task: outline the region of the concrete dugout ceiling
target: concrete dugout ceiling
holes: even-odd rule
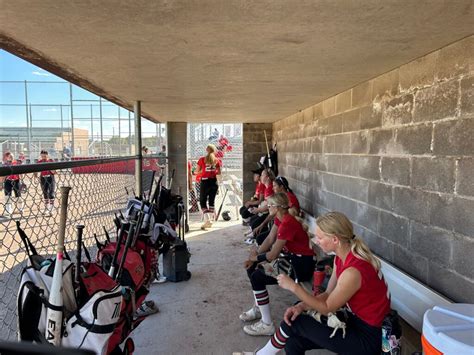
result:
[[[144,113],[155,121],[213,121],[270,122],[281,119],[322,100],[473,33],[473,0],[436,1],[402,0],[395,1],[275,0],[253,1],[168,0],[114,1],[2,0],[0,15],[0,47],[37,65],[121,105],[131,107],[134,100],[141,100]]]

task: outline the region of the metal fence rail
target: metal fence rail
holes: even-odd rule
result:
[[[62,80],[34,81],[8,81],[0,80],[0,142],[0,154],[10,150],[17,158],[20,154],[33,161],[43,150],[47,150],[52,158],[61,159],[68,148],[71,156],[126,156],[138,153],[134,139],[135,131],[133,113],[77,86]],[[151,151],[158,152],[163,144],[166,144],[166,124],[154,123],[142,117],[142,141]],[[43,92],[50,93],[43,97]]]
[[[16,222],[19,222],[41,255],[52,255],[56,244],[59,219],[58,213],[59,207],[58,197],[54,199],[54,207],[50,212],[46,207],[40,178],[41,172],[54,171],[55,190],[64,185],[72,188],[69,199],[67,229],[65,244],[67,251],[75,250],[75,225],[80,223],[85,225],[84,236],[85,245],[92,248],[96,245],[92,234],[97,233],[99,239],[104,240],[104,228],[109,231],[113,230],[113,214],[124,207],[127,199],[132,192],[135,185],[134,164],[134,157],[123,158],[99,159],[0,167],[0,176],[2,180],[13,174],[18,174],[25,187],[20,193],[21,197],[5,197],[5,190],[0,192],[3,196],[0,200],[0,339],[11,340],[16,339],[16,296],[22,269],[26,264],[27,256],[16,229]],[[147,171],[156,167],[151,159],[142,164]],[[7,203],[11,206],[7,212]]]

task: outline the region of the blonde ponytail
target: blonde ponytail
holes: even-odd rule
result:
[[[289,212],[302,226],[303,229],[308,235],[309,238],[309,226],[305,223],[304,219],[295,214],[294,209],[290,209]]]
[[[214,165],[217,163],[217,159],[215,155],[215,153],[217,149],[213,144],[208,144],[206,148],[207,152],[207,154],[205,157],[205,163],[210,165]]]
[[[351,251],[353,255],[368,262],[373,266],[376,271],[379,271],[381,267],[380,261],[375,257],[366,244],[363,240],[358,237],[354,235],[350,242],[351,244]]]
[[[376,271],[379,271],[381,267],[379,260],[375,257],[363,240],[353,234],[353,226],[349,219],[343,214],[339,212],[330,212],[317,218],[316,223],[321,230],[322,231],[327,234],[334,235],[342,242],[349,243],[351,247],[351,251],[355,257],[367,261],[373,266]]]

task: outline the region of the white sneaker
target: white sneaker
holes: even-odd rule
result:
[[[212,226],[212,222],[208,220],[207,221],[206,220],[202,226],[201,224],[201,230],[206,230],[207,228],[211,228]]]
[[[8,215],[14,214],[13,213],[13,209],[11,205],[12,204],[6,204],[5,210]]]
[[[257,306],[253,306],[252,308],[242,313],[239,317],[240,320],[245,321],[253,321],[261,318],[261,313],[258,307]]]
[[[245,237],[254,238],[254,235],[252,230],[246,233],[245,233],[244,237],[245,235]]]
[[[253,324],[244,326],[243,329],[246,334],[254,336],[270,336],[274,334],[275,330],[273,323],[269,324],[266,324],[261,320]]]
[[[256,239],[254,239],[250,237],[244,240],[244,242],[245,244],[250,245],[254,244],[255,240]]]
[[[165,276],[161,276],[161,275],[157,277],[151,282],[154,284],[161,284],[167,281],[167,278]]]

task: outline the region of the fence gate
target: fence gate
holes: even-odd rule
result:
[[[193,181],[193,188],[189,193],[188,199],[189,213],[191,223],[200,221],[201,217],[199,206],[199,183],[196,182],[196,175],[194,174],[199,158],[206,154],[206,146],[211,143],[215,145],[218,150],[216,155],[223,162],[222,179],[219,185],[219,191],[216,197],[215,206],[218,211],[222,203],[225,195],[222,211],[228,211],[232,219],[235,220],[239,218],[238,210],[242,203],[242,168],[243,154],[242,124],[238,123],[190,123],[188,126],[188,137],[187,152],[188,160],[191,164],[193,173],[192,177]]]

